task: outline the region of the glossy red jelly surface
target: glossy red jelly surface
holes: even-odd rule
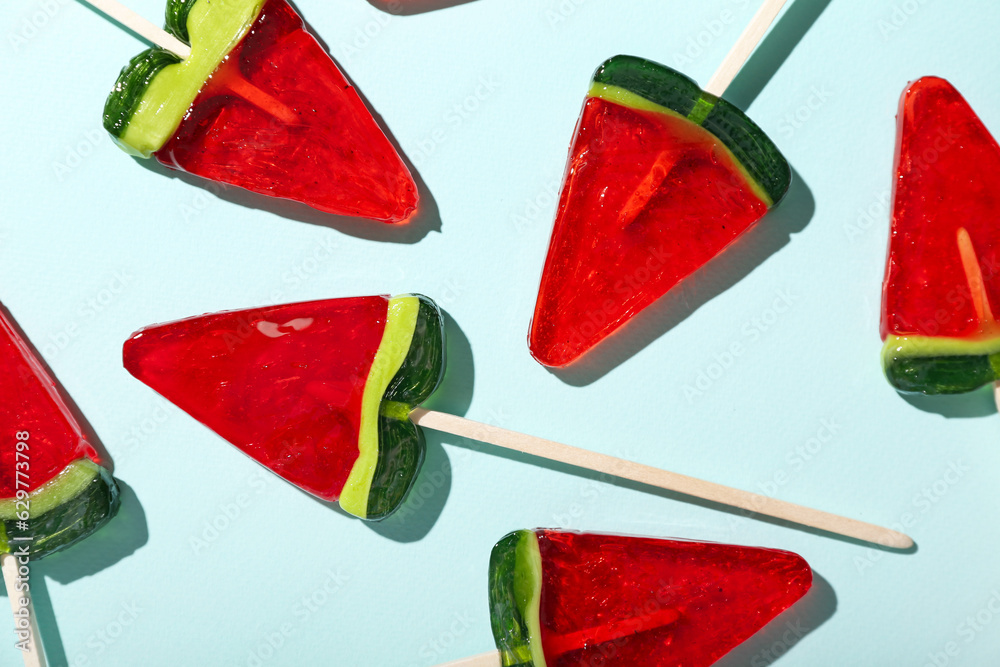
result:
[[[359,454],[358,441],[364,387],[384,331],[388,309],[388,297],[365,297],[311,302],[207,315],[142,329],[124,344],[124,364],[130,373],[281,477],[326,500],[337,500]]]
[[[548,366],[563,366],[572,362],[711,259],[766,213],[769,205],[754,192],[722,144],[710,134],[687,119],[636,109],[594,97],[587,100],[577,128],[529,337],[529,346],[535,359]]]
[[[899,111],[893,215],[883,296],[881,331],[883,339],[889,334],[972,338],[996,332],[993,318],[1000,310],[1000,147],[962,96],[946,80],[927,76],[911,84],[903,94]]]
[[[85,457],[103,465],[95,449],[86,441],[79,424],[57,391],[54,381],[15,330],[5,314],[0,312],[0,424],[0,498],[11,498],[20,490],[31,491],[50,480],[72,462]],[[18,452],[18,442],[27,442],[27,447]]]
[[[174,136],[156,154],[157,159],[169,166],[269,196],[298,200],[324,212],[391,222],[406,221],[415,210],[418,196],[413,178],[357,93],[285,0],[267,0],[255,24],[203,87]]]
[[[759,630],[774,617],[802,597],[811,588],[812,571],[802,557],[782,551],[704,543],[603,535],[538,531],[543,573],[540,610],[542,641],[549,667],[589,667],[597,664],[651,667],[697,667],[711,664]]]

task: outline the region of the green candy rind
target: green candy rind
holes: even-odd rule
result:
[[[187,24],[188,16],[192,7],[196,4],[198,0],[168,0],[165,12],[165,28],[183,42],[190,43],[190,39]]]
[[[413,296],[419,300],[419,310],[409,350],[399,370],[390,383],[383,397],[383,402],[390,401],[416,407],[428,399],[440,384],[445,365],[444,332],[444,321],[441,312],[435,303],[427,297],[418,294]]]
[[[763,131],[741,111],[724,99],[716,98],[715,106],[700,125],[722,141],[733,153],[754,179],[769,195],[772,201],[772,205],[778,203],[786,194],[791,182],[791,169],[784,157]]]
[[[14,553],[27,544],[30,559],[37,560],[68,547],[85,538],[106,524],[117,512],[120,504],[119,489],[112,475],[104,468],[85,458],[72,463],[55,478],[29,495],[31,511],[28,531],[18,530],[16,518],[5,515],[0,520],[0,553]],[[30,537],[32,540],[19,541],[17,537]],[[46,510],[36,514],[37,507]]]
[[[536,534],[531,531],[523,530],[509,534],[496,544],[491,553],[489,568],[489,597],[491,625],[496,645],[500,653],[503,667],[547,667],[540,641],[539,609],[541,592],[541,558]]]
[[[691,115],[696,103],[704,93],[693,80],[667,67],[651,61],[633,56],[620,55],[609,59],[600,65],[593,77],[593,82],[623,88],[656,104],[667,108],[685,117]]]
[[[148,158],[163,146],[175,132],[207,80],[251,27],[259,15],[264,0],[170,0],[166,8],[167,30],[191,46],[191,54],[182,61],[161,48],[150,49],[132,60],[120,75],[105,105],[104,124],[121,148],[131,155]]]
[[[424,458],[425,446],[422,431],[408,419],[410,411],[430,397],[440,383],[445,368],[444,327],[441,312],[433,301],[421,295],[413,295],[419,300],[419,309],[409,349],[406,357],[384,393],[379,418],[379,448],[378,459],[367,502],[367,520],[378,521],[386,518],[399,508],[414,483]]]
[[[421,430],[409,420],[401,420],[379,415],[379,454],[367,503],[367,515],[364,520],[379,521],[386,519],[400,507],[415,482],[425,455],[425,441]]]
[[[164,67],[180,62],[180,57],[162,48],[156,47],[144,51],[132,59],[121,72],[106,102],[103,117],[104,128],[116,139],[120,139],[139,106],[150,83]],[[187,20],[190,10],[198,0],[168,0],[165,12],[165,29],[182,41],[190,43],[187,25]]]
[[[890,336],[883,347],[882,356],[883,369],[887,379],[894,388],[903,393],[920,393],[928,395],[945,395],[967,393],[1000,379],[1000,340],[966,341],[959,339],[937,339],[926,337],[900,337]]]
[[[966,393],[972,391],[998,379],[988,357],[976,356],[952,356],[948,357],[917,357],[892,359],[884,368],[887,379],[898,391],[905,393],[921,393],[929,395]]]
[[[178,57],[162,48],[156,47],[144,51],[132,59],[121,72],[106,102],[103,114],[103,126],[117,141],[121,138],[133,116],[137,110],[150,83],[164,67],[181,62]],[[119,142],[126,151],[130,149]]]
[[[761,129],[741,111],[727,101],[705,92],[692,80],[669,67],[647,60],[631,56],[619,55],[604,62],[597,70],[593,78],[594,83],[622,88],[685,117],[710,132],[730,150],[749,175],[769,197],[771,205],[777,204],[786,194],[791,182],[791,169],[780,151]]]

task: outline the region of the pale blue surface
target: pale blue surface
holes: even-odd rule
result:
[[[116,148],[100,129],[100,110],[118,70],[143,45],[73,0],[0,2],[3,178],[0,194],[0,297],[38,347],[115,459],[117,477],[133,489],[112,529],[35,567],[36,598],[54,665],[309,665],[425,667],[492,648],[485,589],[488,549],[510,529],[555,526],[772,546],[802,553],[822,578],[816,593],[723,665],[766,665],[775,646],[782,665],[987,665],[1000,653],[999,547],[1000,424],[988,394],[938,401],[903,401],[881,377],[877,325],[887,226],[884,203],[890,183],[897,99],[907,80],[931,73],[951,79],[994,132],[1000,132],[996,2],[797,0],[730,93],[782,148],[800,178],[788,201],[759,231],[614,345],[610,373],[564,381],[530,359],[525,341],[567,148],[589,77],[602,59],[620,52],[650,57],[706,81],[759,3],[740,0],[670,3],[635,0],[482,0],[412,16],[391,16],[360,0],[300,0],[300,8],[412,160],[440,210],[441,226],[412,245],[361,238],[366,224],[320,226],[245,207],[138,165]],[[465,335],[452,335],[453,372],[436,405],[505,426],[882,524],[912,516],[916,554],[889,554],[603,482],[430,435],[428,462],[417,485],[429,499],[421,510],[374,527],[332,511],[266,472],[129,376],[120,366],[120,343],[139,326],[204,312],[286,300],[420,291],[437,299]],[[820,434],[826,419],[837,431],[807,462],[794,453]],[[240,500],[239,516],[200,548],[198,537]],[[677,59],[716,20],[720,35],[686,62]],[[721,374],[712,364],[736,341],[744,350]],[[8,631],[3,631],[0,665],[19,664]],[[161,0],[131,0],[141,14],[160,17]],[[785,631],[785,621],[809,630],[804,639]],[[791,307],[770,311],[784,294]],[[857,221],[870,206],[874,222]],[[966,618],[990,621],[974,630]]]

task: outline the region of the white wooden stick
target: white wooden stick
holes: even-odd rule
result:
[[[998,412],[1000,412],[1000,381],[994,382],[994,401],[998,409]]]
[[[438,665],[437,667],[501,667],[500,653],[495,651],[451,662]]]
[[[411,414],[414,423],[424,427],[446,432],[535,456],[606,474],[628,480],[745,510],[750,513],[763,515],[895,549],[910,549],[914,544],[911,538],[897,531],[775,499],[586,450],[476,422],[452,415],[416,408]]]
[[[0,560],[3,576],[15,621],[15,630],[18,643],[24,642],[28,650],[22,652],[25,667],[46,667],[47,663],[30,595],[30,584],[26,577],[19,576],[19,562],[16,556],[9,554],[1,554]],[[26,640],[21,633],[27,631]],[[29,586],[18,585],[28,582]]]
[[[151,42],[171,52],[184,59],[190,56],[191,48],[171,34],[162,29],[115,0],[83,0],[93,6]]]
[[[762,6],[726,57],[705,88],[705,91],[719,97],[725,92],[775,19],[787,0],[765,0]]]

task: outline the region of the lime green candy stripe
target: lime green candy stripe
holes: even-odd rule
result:
[[[362,400],[361,421],[359,432],[359,455],[352,468],[339,500],[342,509],[363,519],[367,517],[368,499],[379,456],[379,436],[378,421],[380,408],[384,394],[405,360],[409,351],[419,312],[419,298],[409,295],[392,298],[389,303],[385,330],[366,382]]]
[[[624,106],[638,110],[665,114],[681,120],[686,117],[667,107],[660,105],[621,87],[594,82],[587,96],[600,98]]]
[[[514,587],[515,597],[521,605],[521,614],[529,633],[529,640],[533,667],[547,667],[541,640],[540,619],[540,603],[542,580],[542,565],[537,536],[534,531],[524,531],[517,545]]]
[[[963,356],[988,356],[1000,353],[1000,337],[977,340],[943,337],[909,336],[900,337],[891,335],[886,338],[883,348],[883,355],[884,359],[924,357]]]
[[[191,40],[192,54],[183,61],[163,67],[151,81],[125,130],[117,140],[120,146],[130,154],[147,157],[162,147],[174,133],[206,81],[234,46],[242,39],[259,14],[264,0],[200,0],[191,8],[187,21],[187,27]]]
[[[621,87],[595,82],[591,87],[588,96],[593,97],[641,111],[663,114],[678,119],[684,119],[694,124],[704,135],[705,140],[721,149],[729,159],[730,166],[739,173],[747,187],[752,191],[754,195],[770,208],[774,203],[767,191],[759,184],[727,145],[701,126],[705,112],[697,103],[690,116],[686,117],[667,107],[660,105]]]
[[[37,488],[29,494],[28,501],[31,516],[39,516],[68,501],[83,491],[99,473],[99,466],[88,459],[80,459],[71,463],[52,479]],[[18,510],[23,511],[24,501],[19,507],[15,498],[6,498],[0,501],[0,520],[15,520]]]

